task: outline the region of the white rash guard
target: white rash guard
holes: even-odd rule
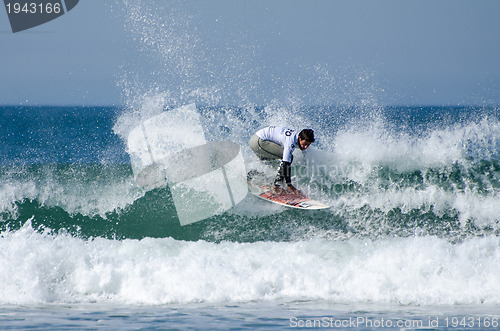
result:
[[[292,162],[292,154],[294,150],[298,143],[298,134],[294,130],[283,127],[274,126],[270,126],[260,130],[256,132],[256,135],[263,140],[273,142],[283,147],[283,152],[282,161],[290,163]]]

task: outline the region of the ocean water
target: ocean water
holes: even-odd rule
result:
[[[181,228],[168,186],[148,191],[135,184],[125,142],[128,131],[138,123],[137,113],[125,107],[0,107],[0,329],[17,329],[274,329],[310,327],[337,328],[401,328],[498,329],[500,298],[500,113],[497,107],[251,107],[199,107],[207,140],[230,140],[241,145],[247,170],[263,168],[246,143],[251,135],[262,126],[284,124],[296,128],[313,127],[318,139],[306,153],[296,151],[292,170],[294,183],[309,195],[331,205],[331,209],[311,212],[282,208],[248,195],[240,204],[222,214]]]

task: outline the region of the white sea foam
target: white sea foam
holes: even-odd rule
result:
[[[392,238],[373,241],[367,240],[331,241],[316,239],[295,242],[219,243],[177,241],[171,238],[115,241],[104,239],[84,240],[61,234],[57,235],[43,234],[34,231],[28,223],[20,231],[3,233],[0,239],[0,304],[71,303],[102,302],[132,304],[153,304],[208,302],[243,302],[267,300],[301,300],[318,299],[333,302],[374,302],[433,305],[446,304],[500,304],[500,241],[494,237],[473,238],[457,244],[433,237]]]

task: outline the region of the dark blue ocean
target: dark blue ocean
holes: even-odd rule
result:
[[[296,150],[292,170],[294,184],[307,194],[333,206],[321,211],[298,211],[270,204],[249,195],[233,209],[199,222],[180,227],[169,186],[147,189],[136,184],[126,144],[128,132],[139,123],[135,111],[124,107],[51,107],[0,106],[0,329],[274,329],[310,327],[333,328],[400,328],[497,329],[500,306],[500,109],[496,107],[208,107],[198,106],[207,140],[229,140],[240,145],[247,170],[260,166],[246,142],[257,129],[269,125],[286,125],[296,129],[308,127],[315,129],[317,140],[305,153]],[[168,107],[155,112],[169,111]]]

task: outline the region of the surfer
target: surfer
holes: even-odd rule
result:
[[[257,131],[250,139],[249,144],[254,153],[262,160],[268,160],[279,159],[281,162],[274,183],[274,189],[278,192],[283,192],[282,183],[284,180],[289,190],[296,195],[302,195],[302,193],[291,184],[291,164],[293,160],[293,152],[296,147],[303,151],[307,149],[314,140],[314,131],[310,129],[304,129],[298,133],[294,130],[283,127],[275,126],[270,126]]]

